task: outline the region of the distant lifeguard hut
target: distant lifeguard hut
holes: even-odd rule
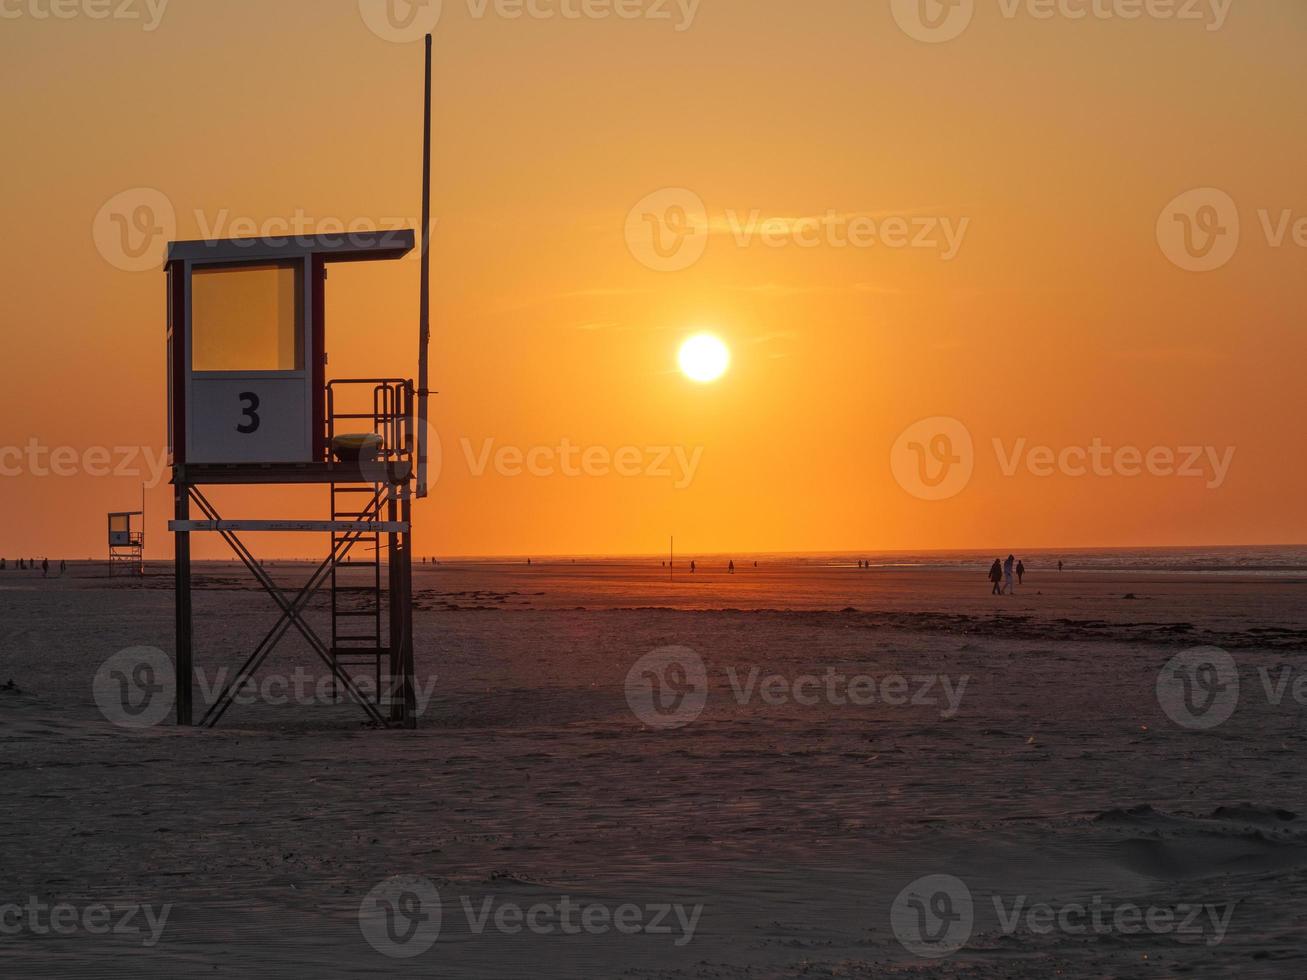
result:
[[[412,499],[425,495],[426,354],[429,337],[429,207],[431,42],[428,37],[423,188],[423,253],[419,324],[419,378],[327,379],[327,276],[333,263],[399,260],[416,247],[413,230],[254,239],[173,242],[167,254],[168,442],[173,475],[176,576],[177,722],[192,725],[193,636],[191,534],[210,532],[221,536],[279,606],[282,614],[198,722],[215,726],[276,645],[292,628],[299,632],[330,671],[333,679],[378,725],[415,726],[411,582]],[[205,487],[232,486],[319,485],[329,490],[328,520],[224,520],[204,493]],[[237,534],[262,531],[328,533],[329,552],[298,591],[289,595],[276,585]],[[311,598],[326,585],[330,592],[330,635],[321,635],[304,616]],[[377,683],[371,692],[360,686],[363,676]]]
[[[108,514],[109,573],[111,577],[117,575],[143,576],[144,564],[143,559],[145,542],[144,529],[144,509],[136,512],[117,512]]]

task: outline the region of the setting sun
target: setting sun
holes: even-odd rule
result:
[[[724,342],[712,334],[702,333],[688,338],[680,348],[678,360],[682,372],[690,379],[703,384],[719,379],[728,369],[730,362],[730,352]]]

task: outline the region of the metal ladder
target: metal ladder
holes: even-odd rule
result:
[[[330,652],[333,662],[354,676],[355,669],[371,667],[374,674],[376,706],[385,707],[390,701],[390,691],[382,688],[383,672],[389,678],[392,639],[383,628],[384,598],[381,566],[382,534],[374,530],[359,534],[350,552],[359,558],[345,558],[332,564],[330,575],[332,633]],[[327,391],[327,446],[333,445],[339,425],[344,424],[348,431],[368,431],[382,438],[379,459],[387,463],[412,456],[412,383],[394,379],[353,379],[328,382]],[[379,484],[331,484],[332,521],[358,522],[365,519],[366,509],[382,489]],[[347,411],[336,398],[340,390],[371,394],[371,411]],[[333,546],[349,535],[345,532],[332,532]],[[383,520],[380,509],[371,513],[371,520]],[[336,699],[336,682],[333,676],[332,697]]]
[[[354,674],[356,668],[369,667],[373,669],[375,703],[380,707],[384,702],[382,683],[382,663],[388,660],[390,652],[383,638],[383,597],[381,571],[381,533],[373,531],[360,534],[347,557],[333,564],[330,571],[331,629],[331,654],[333,662]],[[331,484],[332,521],[358,521],[363,519],[363,508],[377,493],[376,486]],[[332,532],[332,547],[348,536],[343,532]],[[337,700],[336,680],[332,678],[332,699]]]

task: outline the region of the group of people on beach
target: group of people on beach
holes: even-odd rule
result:
[[[1008,594],[1015,594],[1014,573],[1016,580],[1016,584],[1022,584],[1025,568],[1023,561],[1017,559],[1010,553],[1005,561],[996,558],[990,568],[988,577],[992,584],[991,594],[997,595]]]
[[[50,569],[50,563],[48,558],[41,559],[39,566],[36,559],[20,559],[15,566],[15,570],[29,570],[34,571],[40,568],[44,577],[48,577]],[[59,573],[61,577],[66,571],[66,560],[60,560],[59,565]],[[0,557],[0,572],[8,569],[8,560]]]
[[[735,562],[731,558],[728,562],[726,570],[728,574],[735,574],[736,570]],[[689,560],[689,569],[691,574],[697,574],[697,560]],[[668,563],[665,561],[660,561],[660,567],[666,568]],[[758,568],[758,562],[754,561],[751,567]]]

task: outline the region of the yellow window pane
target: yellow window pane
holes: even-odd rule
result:
[[[282,264],[197,266],[192,273],[192,369],[198,371],[279,371],[304,369],[304,355],[302,339],[302,266],[299,262]]]

